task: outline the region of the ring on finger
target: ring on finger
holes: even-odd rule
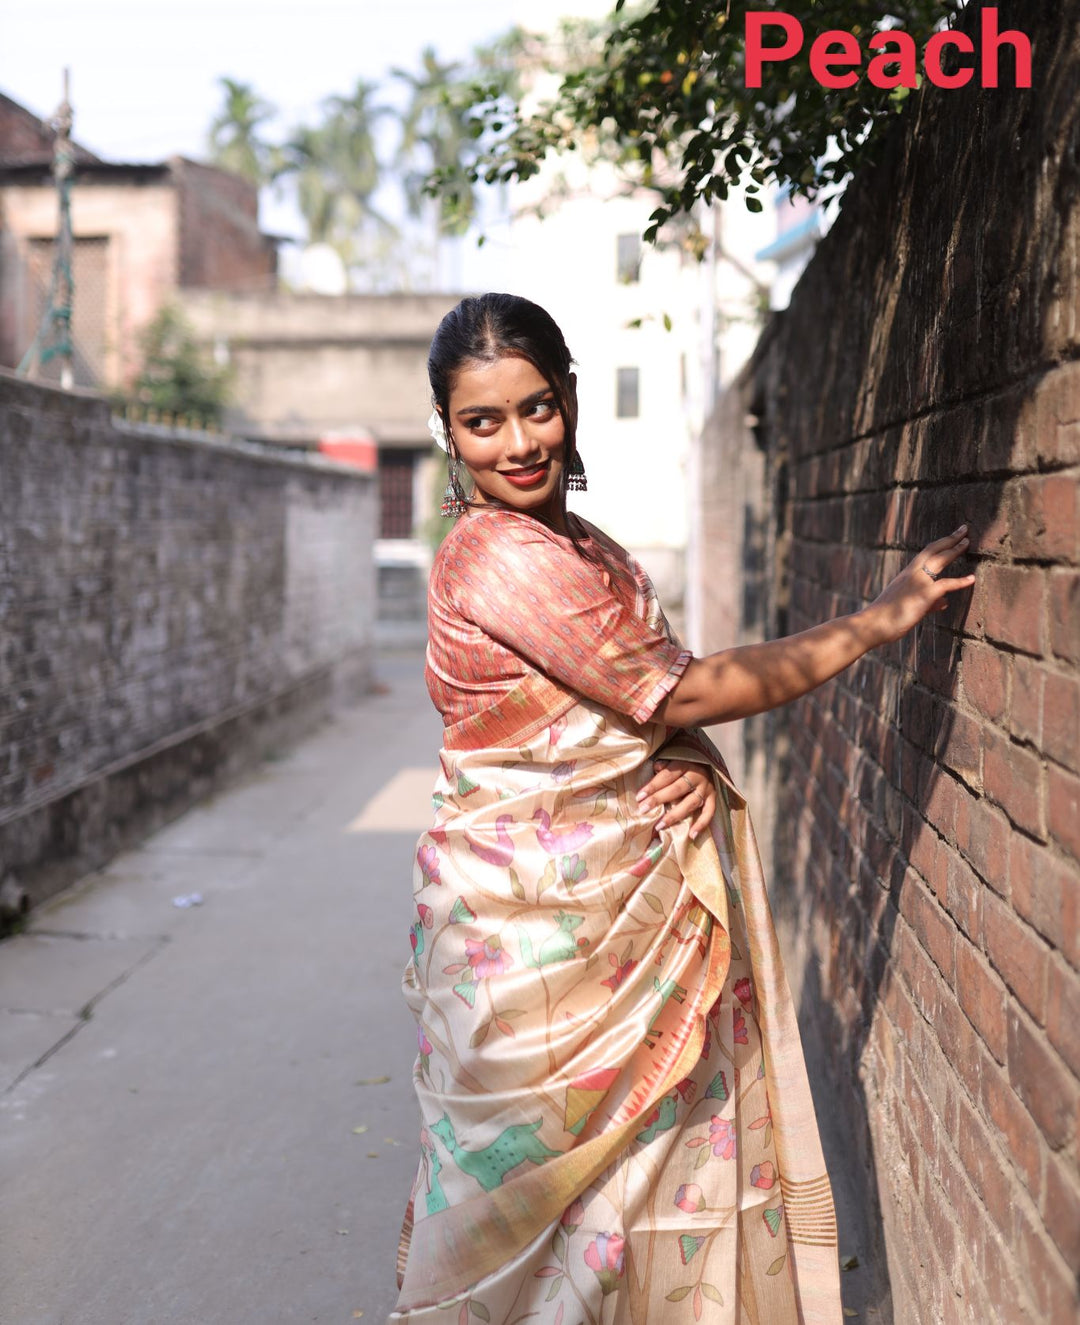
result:
[[[925,564],[919,567],[924,571],[934,580],[938,579],[938,574],[932,572]]]

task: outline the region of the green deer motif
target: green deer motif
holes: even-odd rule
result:
[[[488,1146],[475,1150],[465,1150],[458,1145],[453,1126],[445,1115],[428,1129],[442,1140],[448,1153],[461,1171],[476,1179],[485,1191],[490,1191],[501,1184],[508,1173],[525,1161],[539,1164],[562,1153],[548,1148],[536,1135],[542,1124],[542,1118],[531,1124],[510,1125]]]

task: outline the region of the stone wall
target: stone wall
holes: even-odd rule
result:
[[[358,697],[370,684],[374,609],[373,539],[376,515],[373,477],[330,461],[217,438],[115,423],[100,399],[32,385],[0,372],[0,878],[10,872],[36,901],[183,809],[272,746],[305,730],[336,704]]]
[[[1080,5],[1058,6],[1000,5],[1001,27],[1019,27],[1033,37],[1035,88],[924,92],[891,132],[882,161],[852,186],[837,222],[710,429],[710,463],[732,491],[706,490],[704,523],[718,528],[738,486],[748,494],[716,548],[733,563],[743,543],[766,559],[735,593],[718,585],[711,604],[710,648],[795,632],[865,605],[928,542],[968,522],[973,545],[954,571],[975,570],[977,583],[897,644],[875,650],[827,684],[744,733],[739,753],[774,803],[773,886],[806,1029],[825,1044],[830,1076],[816,1084],[822,1110],[842,1113],[884,1249],[895,1318],[904,1324],[1075,1321],[1080,1250],[1080,934],[1080,322]],[[888,1314],[889,1284],[881,1284],[879,1311]]]

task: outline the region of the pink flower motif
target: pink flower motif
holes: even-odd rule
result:
[[[736,1134],[733,1122],[714,1115],[711,1120],[709,1139],[714,1156],[729,1160],[735,1155],[736,1145]]]
[[[615,954],[609,953],[608,957],[609,963],[613,968],[613,975],[600,982],[614,993],[624,980],[638,964],[635,960],[631,959],[620,965]]]
[[[775,1182],[775,1172],[773,1164],[768,1161],[764,1161],[752,1167],[750,1178],[751,1184],[765,1190],[771,1189]]]
[[[734,986],[734,992],[736,996],[746,1009],[749,1010],[752,1004],[752,987],[749,978],[743,977],[738,980]]]
[[[572,778],[576,765],[576,761],[563,761],[556,765],[552,772],[552,779],[557,782],[564,782],[568,781]]]
[[[601,1233],[585,1248],[584,1257],[586,1265],[596,1273],[604,1297],[615,1289],[624,1269],[624,1238],[616,1234]]]
[[[560,1220],[561,1225],[567,1232],[572,1233],[584,1222],[584,1206],[579,1197],[566,1208]]]
[[[493,935],[483,940],[466,939],[465,944],[468,961],[476,980],[505,972],[512,963],[511,955],[503,948],[499,935]]]
[[[422,873],[425,886],[433,884],[440,885],[441,879],[437,853],[433,845],[423,845],[417,851],[417,861]]]
[[[683,1184],[678,1188],[674,1202],[677,1207],[687,1213],[697,1213],[704,1209],[706,1205],[702,1189],[698,1184]]]
[[[734,1014],[733,1025],[733,1037],[735,1043],[748,1044],[748,1034],[745,1020],[742,1013],[736,1010]]]

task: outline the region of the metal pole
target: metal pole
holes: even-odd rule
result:
[[[59,223],[47,305],[34,340],[17,369],[20,375],[31,376],[55,357],[61,360],[61,388],[70,389],[73,384],[73,349],[71,331],[74,286],[72,270],[73,244],[71,221],[71,196],[75,159],[71,138],[73,111],[70,102],[70,71],[64,68],[64,100],[49,124],[56,136],[52,172],[59,199]]]

